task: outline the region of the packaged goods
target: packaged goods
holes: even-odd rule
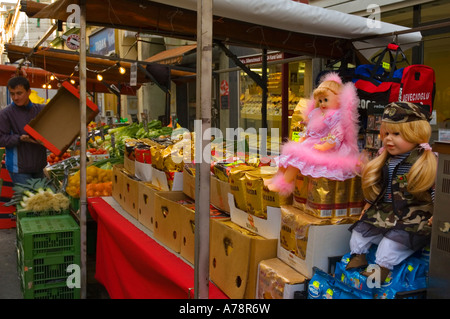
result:
[[[310,213],[315,216],[322,218],[329,217],[333,217],[333,212],[335,200],[336,190],[336,181],[325,178],[314,178],[310,177],[308,180],[308,196],[306,206],[306,212]]]
[[[292,203],[292,196],[282,196],[275,192],[270,191],[267,187],[264,186],[264,181],[273,177],[277,173],[278,169],[277,167],[266,166],[262,166],[252,170],[245,172],[245,183],[246,193],[247,213],[257,216],[257,217],[267,219],[267,206],[275,207],[279,207],[282,205],[287,205]]]
[[[363,276],[360,269],[345,270],[345,268],[350,259],[350,253],[345,254],[340,261],[336,265],[335,276],[336,280],[358,292],[369,296],[375,299],[394,299],[397,293],[427,288],[427,279],[429,264],[423,257],[423,251],[418,251],[394,267],[386,279],[383,283],[376,283],[376,275],[372,278]],[[366,257],[370,266],[375,264],[375,257],[377,245],[372,245]]]
[[[371,299],[371,295],[365,292],[360,291],[344,284],[330,275],[321,270],[316,268],[314,274],[309,283],[308,288],[308,299]]]
[[[244,160],[241,159],[237,157],[233,157],[235,158],[232,158],[227,161],[223,161],[214,163],[213,168],[213,174],[220,180],[227,182],[229,181],[229,176],[232,169],[236,167],[243,166],[247,166]]]
[[[306,204],[308,196],[308,185],[309,183],[308,176],[305,176],[299,173],[300,174],[297,174],[295,182],[295,186],[293,194],[293,206],[302,210],[306,210]]]
[[[305,277],[277,258],[272,258],[272,259],[261,261],[259,265],[259,270],[257,288],[257,299],[292,299],[295,292],[298,291],[303,291],[304,287]]]
[[[335,192],[334,207],[332,215],[335,217],[343,217],[348,216],[349,193],[349,186],[351,182],[351,178],[343,181],[336,181],[335,186],[336,184]]]
[[[254,170],[256,168],[249,166],[244,165],[240,165],[235,167],[231,168],[229,175],[229,180],[231,192],[234,196],[235,202],[236,207],[246,212],[247,206],[246,202],[245,179],[245,172],[250,170]]]
[[[306,259],[306,255],[308,240],[308,235],[310,226],[327,225],[331,225],[332,223],[331,219],[326,219],[318,218],[309,214],[307,214],[300,210],[290,206],[281,206],[281,219],[280,246],[302,259]]]
[[[349,211],[349,216],[359,216],[361,213],[362,209],[364,205],[364,198],[362,190],[361,178],[360,176],[356,176],[350,180],[348,193],[349,191],[349,205],[348,203]]]

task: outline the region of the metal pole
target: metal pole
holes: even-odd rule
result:
[[[81,298],[86,299],[87,284],[86,265],[86,242],[87,238],[86,233],[86,211],[87,207],[86,192],[86,135],[87,137],[86,128],[86,0],[80,0],[80,7],[80,65],[79,69],[80,81],[79,85],[80,93],[80,113],[81,111],[80,120],[81,123],[80,128],[80,171],[80,218],[81,260]]]
[[[210,131],[211,123],[211,107],[212,103],[211,99],[212,89],[212,0],[197,0],[197,56],[196,105],[197,119],[201,119],[201,128],[197,123],[195,132],[196,136],[195,143],[196,156],[195,160],[196,164],[196,176],[195,221],[195,248],[194,271],[194,294],[196,299],[207,299],[209,295],[209,252],[210,188],[210,152],[202,152],[210,143],[210,137],[203,134],[206,130]]]

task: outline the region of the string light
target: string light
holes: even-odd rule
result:
[[[119,62],[118,61],[117,65],[119,69],[119,73],[121,74],[125,74],[126,73],[126,69],[124,67],[123,68]]]
[[[97,79],[98,81],[102,81],[103,80],[103,76],[101,74],[97,74]]]

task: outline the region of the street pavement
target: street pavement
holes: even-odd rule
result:
[[[16,228],[11,228],[9,229],[0,229],[0,299],[23,299],[20,286],[20,282],[17,267],[16,231]]]

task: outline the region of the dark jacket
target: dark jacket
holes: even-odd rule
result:
[[[20,135],[27,134],[24,130],[25,125],[38,115],[45,105],[32,103],[31,102],[26,106],[18,106],[13,103],[0,111],[0,146],[5,147],[6,151],[6,167],[9,172],[16,173],[36,173],[41,172],[43,168],[47,165],[46,150],[44,146],[38,144],[20,141]]]
[[[406,175],[397,175],[396,172],[399,166],[405,163],[414,164],[422,153],[424,151],[420,146],[411,151],[410,155],[397,165],[394,171],[391,184],[392,196],[392,203],[383,202],[383,197],[388,185],[388,163],[383,168],[383,174],[382,181],[384,181],[379,195],[367,210],[360,220],[351,227],[350,230],[355,230],[366,236],[381,234],[414,250],[417,250],[429,243],[431,232],[431,226],[428,225],[428,221],[431,217],[433,212],[433,201],[431,189],[420,198],[415,197],[407,191],[407,186]]]

